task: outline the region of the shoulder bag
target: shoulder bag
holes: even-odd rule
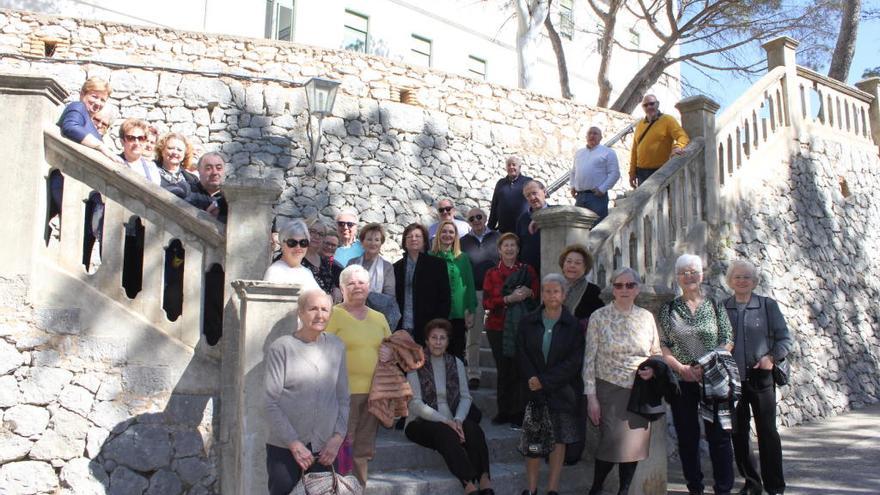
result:
[[[363,491],[363,487],[354,475],[348,475],[344,476],[337,473],[334,467],[331,464],[331,471],[327,472],[311,473],[305,473],[299,482],[291,493],[291,495],[362,495]]]

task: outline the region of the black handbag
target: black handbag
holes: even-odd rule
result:
[[[527,404],[523,421],[521,438],[517,449],[523,456],[535,458],[546,457],[551,453],[555,445],[554,433],[547,401],[532,399]]]
[[[788,384],[790,380],[790,366],[788,360],[783,359],[773,365],[772,374],[774,382],[777,386],[783,386]]]

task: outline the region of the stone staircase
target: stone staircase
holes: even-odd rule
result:
[[[461,485],[449,472],[441,456],[437,453],[409,441],[401,430],[379,428],[376,445],[376,454],[370,465],[370,472],[366,495],[450,495],[463,493]],[[518,494],[526,487],[524,458],[516,451],[520,433],[504,425],[493,425],[490,420],[497,413],[496,392],[497,373],[485,333],[481,339],[480,361],[482,365],[480,388],[472,393],[475,402],[483,414],[481,425],[486,436],[490,458],[493,487],[498,495]],[[584,461],[576,465],[563,467],[562,476],[563,493],[584,493],[592,481],[592,465]],[[543,467],[539,488],[542,493],[546,486],[546,467]]]

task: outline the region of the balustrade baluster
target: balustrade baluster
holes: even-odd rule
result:
[[[178,321],[180,334],[178,338],[187,345],[196,346],[202,333],[204,285],[205,273],[207,269],[204,263],[203,247],[192,242],[185,245],[186,255],[184,266],[183,289],[183,311]]]
[[[60,259],[62,267],[74,273],[80,273],[84,272],[83,259],[83,252],[86,203],[90,189],[80,182],[70,177],[65,177],[62,205]]]
[[[101,265],[96,274],[96,285],[103,293],[118,301],[123,300],[122,278],[125,226],[127,212],[120,204],[105,196],[104,224],[103,233],[103,243],[101,253]]]

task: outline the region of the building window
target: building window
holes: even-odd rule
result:
[[[346,10],[345,15],[343,47],[344,49],[366,53],[368,49],[368,29],[369,21],[368,17],[352,11]]]
[[[570,40],[573,38],[574,30],[573,7],[573,0],[561,0],[559,4],[559,33]]]
[[[468,58],[468,64],[467,68],[469,75],[477,78],[482,80],[486,80],[487,68],[487,63],[485,60],[475,56],[471,55]]]
[[[432,56],[432,41],[420,36],[413,34],[411,40],[412,46],[410,54],[412,63],[429,67],[431,66]]]
[[[286,41],[293,41],[294,19],[294,0],[273,0],[269,6],[267,14],[271,12],[271,19],[267,19],[267,23],[271,23],[270,26],[271,31],[267,32],[267,36],[270,36],[274,39]]]

